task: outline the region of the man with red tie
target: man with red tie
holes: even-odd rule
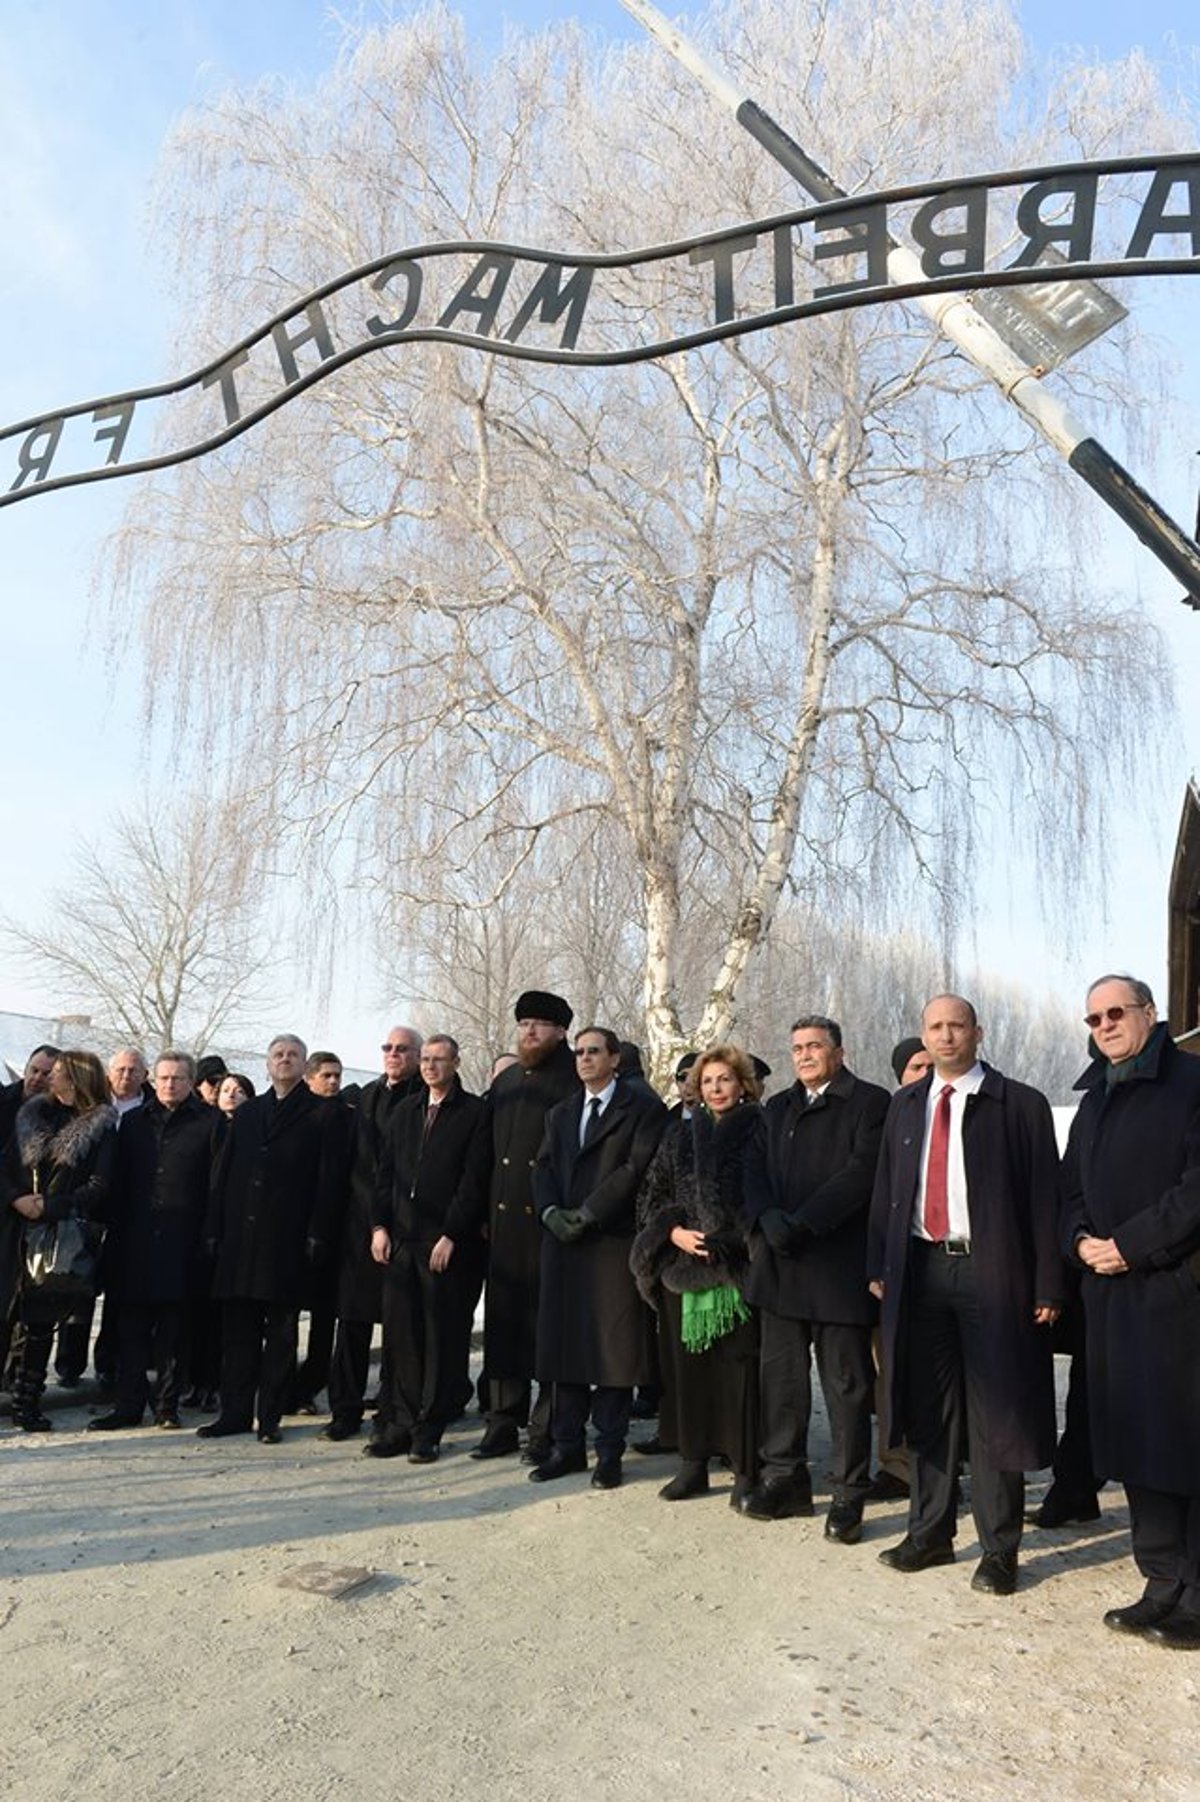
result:
[[[989,1594],[1009,1595],[1016,1586],[1026,1470],[1047,1466],[1055,1448],[1055,1411],[1050,1327],[1059,1313],[1066,1283],[1057,1244],[1058,1163],[1051,1111],[1040,1092],[1003,1076],[978,1060],[982,1032],[971,1002],[950,994],[932,997],[922,1014],[922,1040],[934,1063],[929,1075],[892,1096],[871,1206],[867,1277],[881,1304],[886,1369],[892,1373],[892,1434],[906,1439],[913,1460],[908,1530],[902,1542],[880,1554],[882,1562],[906,1574],[954,1561],[957,1468],[965,1450],[969,1458],[972,1508],[983,1555],[971,1585]]]

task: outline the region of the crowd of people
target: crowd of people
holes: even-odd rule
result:
[[[0,1355],[17,1430],[48,1431],[42,1400],[56,1333],[59,1380],[78,1381],[91,1337],[93,1296],[64,1295],[44,1281],[45,1227],[90,1222],[104,1307],[92,1356],[112,1403],[88,1430],[177,1429],[187,1407],[205,1414],[198,1434],[279,1443],[285,1416],[327,1409],[326,1440],[354,1441],[375,1407],[364,1456],[431,1463],[471,1397],[472,1323],[485,1296],[478,1461],[522,1457],[540,1485],[589,1471],[593,1489],[619,1489],[634,1410],[658,1424],[634,1449],[679,1457],[661,1499],[676,1504],[706,1495],[726,1468],[730,1507],[752,1523],[814,1515],[808,1445],[814,1364],[828,1413],[832,1456],[825,1539],[856,1545],[871,1501],[908,1496],[907,1532],[879,1558],[902,1576],[953,1563],[965,1472],[981,1554],[971,1586],[1000,1597],[1016,1590],[1022,1530],[1096,1520],[1103,1481],[1124,1483],[1143,1595],[1103,1617],[1109,1628],[1183,1650],[1200,1644],[1200,1060],[1179,1052],[1140,980],[1106,974],[1087,993],[1088,1064],[1063,1160],[1046,1098],[981,1059],[982,1028],[967,998],[937,994],[893,1056],[894,1094],[852,1073],[837,1020],[801,1013],[789,1035],[793,1082],[762,1103],[766,1065],[729,1043],[680,1058],[670,1108],[645,1081],[635,1049],[602,1025],[578,1029],[562,996],[530,989],[515,1002],[515,1048],[497,1058],[483,1096],[465,1090],[454,1037],[391,1028],[376,1081],[343,1089],[341,1060],[284,1032],[270,1041],[264,1092],[216,1058],[122,1048],[104,1068],[92,1052],[39,1045],[0,1099]],[[1065,1430],[1057,1443],[1053,1350],[1073,1353]],[[1025,1472],[1052,1466],[1055,1480],[1038,1509],[1025,1514]],[[366,1399],[374,1328],[382,1326],[379,1396]],[[304,1360],[298,1361],[300,1313],[309,1314]]]

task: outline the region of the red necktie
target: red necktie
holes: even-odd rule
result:
[[[933,1119],[926,1178],[924,1220],[925,1232],[932,1241],[943,1241],[949,1234],[948,1171],[952,1085],[942,1088]]]

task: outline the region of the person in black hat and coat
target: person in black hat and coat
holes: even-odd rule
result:
[[[484,1459],[517,1452],[520,1427],[529,1416],[538,1310],[541,1231],[534,1209],[533,1173],[550,1109],[575,1092],[578,1083],[573,1053],[565,1038],[574,1014],[565,999],[547,991],[529,990],[520,995],[515,1006],[518,1062],[498,1074],[488,1096],[492,1161],[488,1198],[489,1262],[485,1301],[484,1361],[489,1381],[489,1408],[485,1435],[471,1456]],[[550,1394],[540,1393],[531,1418],[527,1459],[540,1464],[550,1453]]]

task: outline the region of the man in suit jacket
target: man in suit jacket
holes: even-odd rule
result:
[[[235,1110],[215,1163],[207,1236],[216,1248],[215,1295],[223,1304],[220,1414],[198,1429],[198,1436],[212,1438],[251,1431],[257,1397],[259,1442],[276,1445],[295,1367],[298,1321],[313,1267],[321,1262],[330,1240],[336,1208],[336,1164],[332,1109],[302,1082],[307,1047],[295,1035],[283,1034],[271,1040],[266,1057],[270,1088]]]
[[[1200,1209],[1200,1060],[1177,1051],[1144,983],[1126,975],[1107,975],[1088,991],[1086,1019],[1098,1054],[1077,1085],[1085,1093],[1071,1127],[1064,1167],[1064,1244],[1081,1267],[1095,1468],[1124,1482],[1129,1506],[1134,1558],[1146,1583],[1140,1600],[1103,1616],[1107,1626],[1180,1650],[1200,1649]]]
[[[371,1254],[383,1268],[383,1360],[379,1411],[375,1430],[363,1453],[385,1459],[407,1452],[411,1463],[436,1461],[443,1432],[460,1411],[474,1307],[479,1292],[484,1252],[481,1228],[481,1200],[486,1191],[489,1155],[486,1103],[464,1089],[458,1074],[459,1046],[451,1036],[441,1033],[426,1040],[420,1053],[421,1090],[392,1111],[383,1129],[372,1217]]]
[[[1058,1164],[1051,1109],[1042,1094],[983,1065],[977,1056],[981,1033],[973,1004],[959,996],[939,995],[925,1005],[921,1036],[935,1063],[930,1076],[900,1089],[890,1101],[871,1207],[867,1271],[873,1293],[882,1301],[885,1370],[891,1374],[893,1438],[907,1438],[912,1476],[908,1531],[902,1542],[881,1554],[881,1561],[906,1574],[954,1561],[956,1474],[965,1445],[969,1455],[973,1512],[983,1554],[971,1584],[983,1592],[1008,1596],[1016,1587],[1026,1470],[1047,1466],[1054,1451],[1055,1410],[1050,1332],[1064,1296],[1064,1271],[1057,1245]]]
[[[397,1024],[386,1031],[382,1045],[383,1073],[360,1090],[347,1127],[349,1172],[341,1191],[341,1214],[336,1229],[339,1266],[336,1302],[337,1321],[328,1379],[331,1420],[318,1436],[338,1442],[358,1436],[362,1426],[374,1328],[382,1319],[382,1271],[370,1252],[372,1214],[383,1138],[391,1113],[409,1097],[424,1093],[418,1067],[423,1039],[412,1027]]]
[[[534,1202],[543,1229],[535,1372],[542,1383],[553,1383],[550,1454],[530,1472],[530,1481],[543,1482],[586,1469],[585,1429],[590,1412],[596,1428],[597,1458],[592,1487],[608,1489],[619,1487],[634,1386],[650,1379],[650,1321],[629,1268],[637,1193],[667,1121],[667,1108],[647,1086],[618,1077],[622,1043],[611,1030],[590,1025],[575,1036],[575,1057],[582,1084],[580,1091],[551,1110],[534,1174]]]
[[[831,1427],[833,1495],[824,1536],[846,1544],[861,1538],[863,1505],[869,1492],[874,1366],[870,1339],[877,1308],[864,1283],[868,1212],[889,1096],[885,1090],[856,1078],[845,1065],[840,1024],[825,1016],[806,1013],[791,1028],[791,1054],[797,1082],[766,1104],[765,1168],[751,1175],[752,1264],[743,1295],[760,1309],[760,1364],[761,1472],[758,1485],[741,1501],[740,1511],[752,1519],[771,1520],[814,1512],[806,1449],[811,1407],[810,1354],[814,1352]]]

